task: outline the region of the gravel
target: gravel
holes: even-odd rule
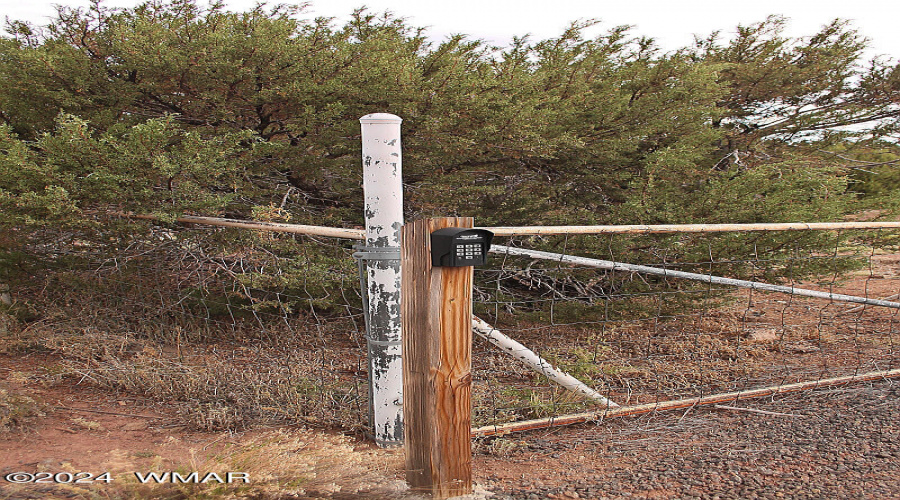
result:
[[[900,499],[900,383],[887,381],[868,385],[799,393],[774,399],[742,401],[731,406],[746,409],[696,408],[686,413],[673,413],[572,428],[540,436],[521,435],[522,445],[505,457],[512,463],[534,464],[539,456],[559,468],[548,478],[525,474],[514,480],[488,471],[482,472],[481,483],[497,500],[558,498],[627,499]],[[494,456],[485,461],[499,465],[504,457]]]

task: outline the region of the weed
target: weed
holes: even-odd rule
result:
[[[319,350],[308,351],[258,347],[253,351],[236,350],[223,351],[217,345],[205,346],[195,344],[180,350],[147,342],[135,342],[131,350],[118,349],[114,335],[90,330],[80,336],[56,337],[55,348],[67,358],[62,364],[68,374],[88,379],[100,385],[179,404],[190,425],[203,430],[243,429],[263,424],[288,423],[305,423],[319,425],[342,425],[348,430],[360,429],[365,404],[356,379],[346,376],[351,370],[352,357],[337,350],[332,352]],[[323,355],[331,366],[346,366],[345,372],[320,370]]]
[[[100,431],[105,430],[103,426],[98,422],[87,420],[81,417],[76,417],[78,418],[71,419],[72,423],[84,429],[91,431]]]
[[[5,388],[0,387],[0,432],[15,430],[26,428],[29,421],[34,418],[43,416],[42,405],[38,402],[30,397],[15,393]]]
[[[487,454],[499,457],[508,457],[519,451],[528,448],[528,442],[520,439],[511,439],[503,437],[498,437],[487,441],[481,446],[475,445]]]

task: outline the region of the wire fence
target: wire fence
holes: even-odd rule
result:
[[[839,378],[898,369],[900,266],[896,230],[822,230],[801,232],[566,235],[507,235],[495,239],[494,254],[487,267],[476,269],[475,315],[544,358],[548,364],[579,379],[603,397],[593,398],[565,389],[546,376],[517,362],[477,335],[474,355],[473,424],[484,435],[569,421],[564,416],[580,413],[584,422],[623,412],[620,407],[653,410],[682,399],[691,404],[720,393],[733,400],[756,391],[757,395],[845,381]],[[534,421],[517,427],[514,422]]]
[[[43,309],[18,333],[19,349],[47,349],[62,356],[67,367],[65,375],[107,387],[147,395],[178,408],[185,415],[185,424],[206,429],[232,429],[267,423],[301,423],[365,430],[368,424],[365,331],[359,280],[352,240],[223,228],[146,225],[146,232],[128,240],[101,245],[73,240],[64,233],[48,234],[25,250],[31,260],[42,263],[30,282],[15,285],[16,296]]]
[[[662,409],[666,403],[722,394],[784,389],[899,368],[900,306],[900,237],[895,229],[837,230],[812,231],[639,234],[500,234],[487,266],[475,269],[474,314],[492,329],[518,342],[590,389],[581,393],[568,390],[497,348],[482,334],[474,337],[473,427],[485,435],[526,420],[543,419],[548,426],[573,413],[590,415],[580,420],[600,419],[623,408]],[[104,386],[144,394],[179,407],[187,423],[205,429],[231,429],[263,423],[304,423],[370,432],[365,322],[358,264],[353,257],[356,240],[275,232],[262,228],[201,226],[196,220],[187,226],[147,225],[141,236],[104,245],[83,243],[67,233],[45,234],[25,252],[41,264],[29,283],[13,283],[16,294],[44,308],[19,334],[20,348],[39,347],[63,355],[70,376]],[[753,283],[781,286],[780,291],[756,289]],[[742,280],[742,286],[706,278]],[[803,290],[820,296],[801,296]]]

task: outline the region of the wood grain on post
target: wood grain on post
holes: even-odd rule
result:
[[[473,218],[437,218],[406,223],[401,232],[402,292],[404,391],[403,395],[407,481],[413,489],[431,492],[436,499],[472,493],[471,411],[472,295],[473,267],[431,267],[430,233],[445,227],[473,227]]]

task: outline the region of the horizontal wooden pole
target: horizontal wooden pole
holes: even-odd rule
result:
[[[730,224],[638,225],[553,226],[489,227],[480,227],[491,231],[497,236],[507,236],[583,234],[644,234],[669,233],[738,232],[772,231],[900,229],[900,222],[880,222],[788,223]],[[319,226],[251,221],[234,219],[194,216],[183,216],[176,219],[177,222],[241,228],[362,240],[366,239],[363,229],[336,228]],[[120,213],[119,215],[135,219],[160,220],[157,216]]]
[[[361,229],[352,229],[282,223],[264,222],[222,218],[191,216],[184,216],[174,219],[180,223],[187,223],[258,230],[339,238],[361,240],[365,240],[365,231]],[[148,220],[159,220],[158,216],[121,213],[119,215],[130,218]]]
[[[775,386],[736,392],[723,393],[700,397],[613,408],[592,412],[565,415],[476,428],[472,430],[473,437],[485,437],[583,423],[617,417],[631,416],[659,411],[663,411],[730,402],[747,399],[751,399],[811,389],[839,386],[857,382],[873,381],[900,377],[900,369],[869,373]]]
[[[746,224],[687,224],[655,225],[605,225],[583,226],[533,226],[511,227],[485,227],[479,228],[488,230],[499,236],[554,235],[577,234],[631,234],[731,232],[778,231],[836,230],[871,229],[900,229],[900,222],[840,222],[818,223],[768,223]]]

